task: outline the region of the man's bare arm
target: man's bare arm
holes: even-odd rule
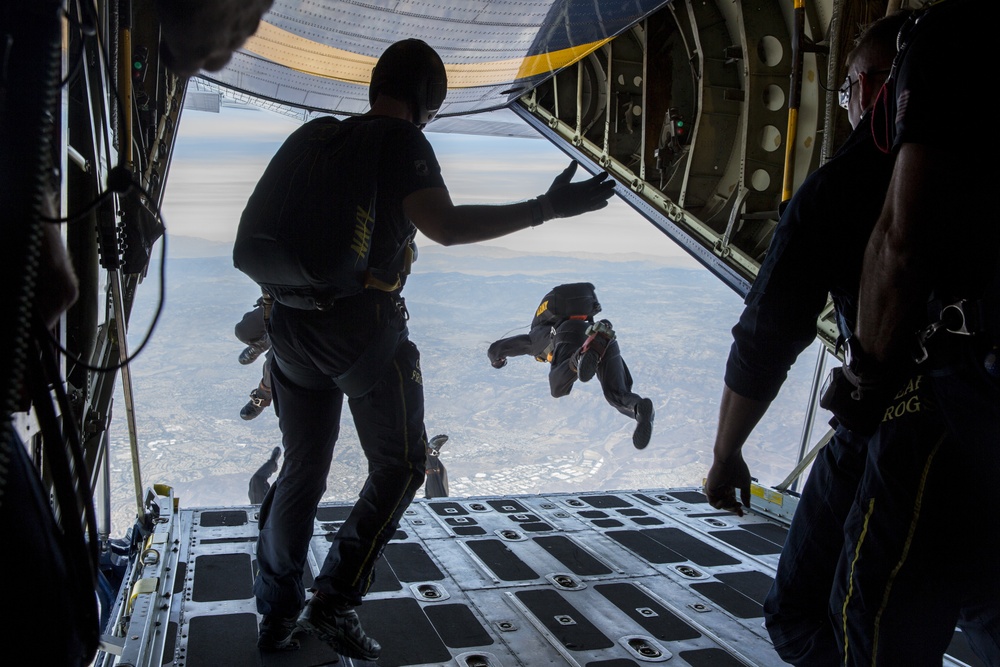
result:
[[[742,515],[742,506],[750,507],[750,473],[742,457],[742,448],[750,434],[768,409],[770,402],[746,398],[725,385],[721,401],[718,428],[713,453],[713,462],[707,477],[704,490],[711,505],[716,508],[732,511]],[[740,492],[739,502],[735,494],[738,488]]]
[[[575,160],[557,176],[548,190],[542,195],[527,201],[501,205],[467,205],[455,206],[446,188],[427,188],[411,193],[403,202],[404,212],[417,228],[432,240],[445,246],[473,243],[497,238],[555,218],[571,217],[598,210],[607,206],[608,200],[614,193],[615,182],[605,171],[580,181],[571,182],[579,164]]]
[[[444,246],[466,244],[495,239],[532,226],[533,222],[530,202],[520,202],[502,205],[454,205],[447,190],[443,188],[429,188],[416,191],[404,200],[404,209],[407,216],[422,233],[432,240]]]
[[[932,167],[935,161],[930,148],[916,144],[903,144],[899,150],[884,207],[866,249],[860,285],[858,321],[856,335],[866,353],[876,361],[891,366],[905,362],[907,353],[912,349],[912,337],[922,318],[933,270],[933,254],[926,251],[926,244],[935,209],[932,200],[940,195]]]

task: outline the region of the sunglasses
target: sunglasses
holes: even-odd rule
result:
[[[859,79],[858,78],[852,79],[849,74],[842,85],[838,90],[839,100],[839,104],[843,109],[847,110],[851,99],[852,91],[853,86],[858,83]]]
[[[839,103],[842,108],[847,110],[852,96],[852,90],[855,84],[859,82],[860,76],[852,80],[850,75],[846,75],[843,85],[838,89]],[[884,74],[888,74],[890,70],[869,70],[864,73],[868,76],[879,75]]]

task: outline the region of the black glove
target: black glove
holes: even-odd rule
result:
[[[543,219],[548,219],[570,217],[597,210],[607,206],[607,200],[613,195],[615,184],[606,171],[583,181],[572,183],[570,182],[579,164],[574,160],[553,182],[548,191],[537,198],[542,208]]]

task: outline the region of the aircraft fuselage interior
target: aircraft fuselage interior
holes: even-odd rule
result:
[[[363,114],[369,108],[367,76],[385,46],[402,37],[422,38],[441,52],[449,77],[449,95],[427,132],[542,136],[591,173],[606,171],[618,182],[617,196],[742,298],[752,286],[779,219],[779,207],[844,141],[851,129],[837,102],[845,58],[859,27],[885,14],[892,0],[438,0],[387,2],[277,0],[224,68],[181,78],[162,59],[163,29],[153,0],[72,0],[7,11],[0,102],[3,304],[4,412],[43,476],[62,524],[77,523],[107,569],[101,593],[103,640],[95,666],[332,665],[338,656],[318,639],[305,637],[298,652],[261,654],[255,645],[259,619],[252,591],[259,506],[185,507],[166,480],[143,477],[141,433],[135,419],[130,362],[143,348],[125,342],[136,298],[155,298],[164,278],[149,267],[163,249],[160,210],[170,179],[175,143],[187,109],[237,100],[300,119]],[[375,586],[358,611],[368,632],[384,644],[380,665],[491,667],[558,665],[621,667],[662,663],[692,667],[781,665],[763,626],[761,603],[770,586],[796,501],[795,489],[827,434],[807,434],[795,444],[800,463],[783,479],[753,486],[752,510],[742,517],[712,508],[698,487],[415,500],[379,562]],[[57,224],[77,276],[79,296],[50,332],[63,352],[49,362],[49,386],[21,392],[34,363],[32,304],[48,283],[39,254],[42,226]],[[131,497],[112,497],[108,477],[110,420],[127,420],[135,486]],[[307,588],[350,504],[325,502],[318,511],[305,579]],[[838,354],[834,308],[829,304],[816,325],[826,356]],[[130,536],[111,535],[110,507],[125,504],[137,513]],[[979,665],[958,631],[945,664]],[[517,121],[514,128],[492,121],[498,110]],[[802,407],[803,421],[817,410],[815,401]]]

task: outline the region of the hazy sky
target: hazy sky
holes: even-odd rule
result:
[[[241,212],[260,175],[283,140],[300,125],[297,121],[265,111],[224,107],[220,114],[185,109],[181,118],[162,211],[169,234],[232,242]],[[569,158],[547,140],[426,133],[440,161],[447,186],[455,204],[475,203],[498,204],[526,199],[545,192],[557,174],[569,164]],[[616,196],[605,210],[573,218],[550,221],[541,226],[484,243],[513,250],[612,253],[639,253],[678,260],[679,265],[693,267],[698,265],[670,239]],[[580,167],[574,180],[581,180],[587,173]],[[424,237],[417,237],[420,245],[433,243]]]

